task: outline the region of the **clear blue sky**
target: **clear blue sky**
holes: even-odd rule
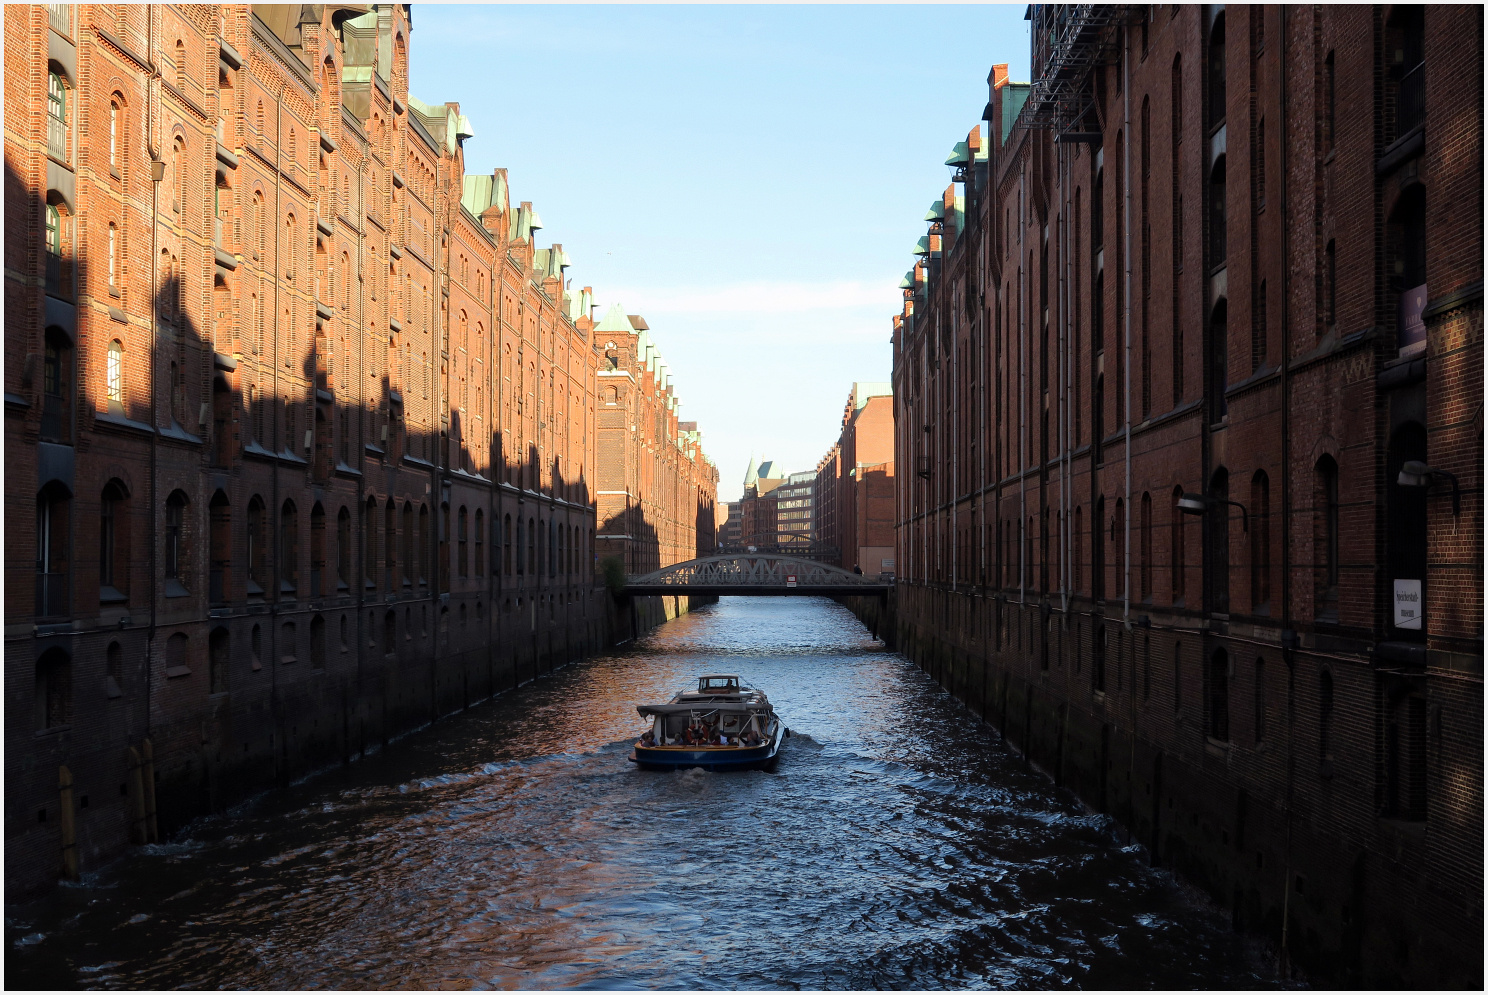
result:
[[[539,241],[561,243],[572,259],[572,286],[592,286],[601,311],[614,302],[645,316],[671,370],[683,420],[698,420],[705,450],[720,468],[720,500],[737,499],[751,451],[794,471],[812,469],[836,438],[851,382],[890,380],[892,317],[926,209],[951,180],[943,159],[981,118],[991,65],[1007,61],[1014,80],[1027,80],[1029,44],[1023,6],[416,6],[412,8],[411,89],[424,102],[458,101],[476,133],[464,146],[468,173],[508,168],[513,201],[531,200],[545,225]]]

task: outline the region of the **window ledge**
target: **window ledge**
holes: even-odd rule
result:
[[[101,604],[111,604],[128,602],[127,595],[108,585],[103,585],[100,589],[100,594],[99,599]]]
[[[177,678],[189,676],[192,672],[189,667],[183,666],[169,667],[165,671],[166,678]]]
[[[176,578],[167,578],[164,589],[166,598],[186,597],[191,593]]]
[[[130,429],[148,434],[153,433],[151,428],[148,424],[111,412],[95,412],[95,424],[99,424]]]

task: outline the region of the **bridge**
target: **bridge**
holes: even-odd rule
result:
[[[839,567],[804,558],[770,553],[743,552],[709,556],[675,564],[647,574],[628,577],[624,593],[633,596],[671,595],[830,596],[848,595],[886,597],[892,586],[892,582],[853,573]]]

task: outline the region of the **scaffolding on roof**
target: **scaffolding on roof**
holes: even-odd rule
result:
[[[1093,69],[1109,63],[1119,50],[1121,26],[1142,11],[1141,5],[1037,4],[1029,7],[1039,74],[1033,83],[1023,117],[1030,127],[1055,130],[1057,141],[1098,141],[1099,121],[1086,119],[1094,107]]]

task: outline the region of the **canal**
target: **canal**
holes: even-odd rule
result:
[[[1122,842],[1117,828],[1054,787],[903,657],[882,648],[846,610],[827,600],[731,598],[674,621],[613,655],[580,663],[406,737],[386,749],[213,817],[35,902],[7,907],[8,988],[598,987],[613,988],[1270,987],[1275,969],[1253,945],[1230,931],[1225,916]],[[631,741],[644,726],[633,704],[661,700],[710,671],[736,672],[767,692],[792,733],[774,772],[645,773],[626,761]]]

